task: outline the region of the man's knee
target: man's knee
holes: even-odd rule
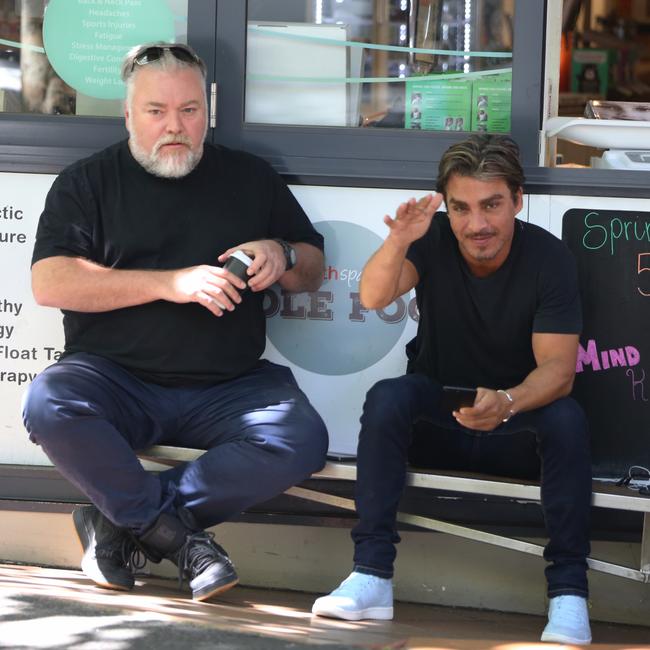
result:
[[[282,432],[275,440],[267,439],[266,443],[271,443],[276,460],[278,469],[282,467],[281,471],[291,478],[292,484],[303,480],[324,467],[329,443],[327,428],[323,420],[306,398],[291,401]]]
[[[361,417],[361,429],[359,441],[359,450],[378,447],[390,440],[401,445],[406,443],[410,440],[413,421],[419,413],[420,408],[418,404],[418,388],[412,385],[417,382],[413,375],[405,375],[400,377],[382,380],[376,383],[367,393]]]
[[[56,399],[57,382],[53,378],[48,369],[38,375],[31,383],[24,396],[22,406],[22,416],[25,427],[29,434],[31,440],[38,443],[36,436],[40,437],[50,431],[57,416]]]
[[[31,383],[23,399],[22,412],[24,425],[32,441],[40,445],[46,436],[55,435],[60,435],[62,425],[76,414],[83,415],[81,411],[88,408],[87,401],[81,397],[83,389],[82,385],[77,386],[79,381],[74,372],[61,363],[49,367],[39,374]]]
[[[568,450],[574,448],[589,451],[588,425],[585,413],[581,406],[573,398],[567,397],[556,400],[545,408],[539,425],[539,432],[543,443],[561,447]]]
[[[410,388],[410,375],[405,375],[400,377],[384,379],[379,381],[371,387],[367,394],[363,408],[365,413],[372,414],[378,417],[393,417],[398,414],[404,409],[409,407],[412,397],[412,392]]]
[[[362,423],[371,426],[378,425],[382,427],[386,425],[409,429],[416,416],[420,415],[425,399],[432,401],[436,399],[434,387],[429,385],[423,376],[412,374],[408,374],[403,376],[381,380],[375,384],[368,392],[363,406]]]
[[[322,469],[326,463],[326,459],[329,442],[329,438],[326,426],[324,422],[320,416],[311,405],[301,408],[301,418],[304,435],[306,442],[301,453],[302,457],[300,465],[304,467],[304,471],[307,476]]]

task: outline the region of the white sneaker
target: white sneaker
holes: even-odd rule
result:
[[[312,608],[312,613],[319,616],[332,617],[355,621],[363,619],[392,620],[393,616],[393,599],[392,580],[356,572],[352,572],[348,578],[341,583],[339,587],[330,594],[317,599]]]
[[[548,615],[548,622],[541,636],[541,641],[581,645],[587,645],[591,643],[591,635],[587,603],[585,598],[574,595],[561,595],[550,599]]]

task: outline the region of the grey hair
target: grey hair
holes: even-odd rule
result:
[[[485,181],[499,179],[503,179],[508,186],[514,200],[518,191],[523,188],[525,177],[519,156],[519,148],[512,138],[504,135],[484,134],[473,134],[463,141],[450,147],[443,155],[440,161],[436,186],[436,190],[446,196],[446,191],[449,180],[454,175],[473,178]]]
[[[205,63],[188,44],[184,44],[159,41],[135,46],[128,51],[123,60],[121,68],[121,78],[126,87],[126,104],[130,107],[133,91],[134,81],[138,71],[142,66],[135,63],[136,58],[147,49],[153,47],[167,48],[174,47],[180,47],[188,52],[196,61],[186,61],[178,59],[168,50],[163,52],[159,59],[146,63],[146,67],[150,67],[167,72],[190,68],[198,70],[204,82],[207,76],[207,68]]]

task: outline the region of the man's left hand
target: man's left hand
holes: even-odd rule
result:
[[[248,270],[249,279],[247,284],[251,290],[255,292],[263,291],[277,281],[286,272],[286,261],[282,247],[276,240],[259,240],[244,243],[229,249],[218,257],[219,262],[224,263],[231,254],[238,250],[242,251],[254,260]]]
[[[453,414],[457,421],[463,426],[471,429],[483,431],[491,431],[501,424],[504,418],[507,418],[510,413],[511,404],[504,395],[492,389],[478,387],[477,394],[473,407],[463,407],[458,411],[454,411]]]

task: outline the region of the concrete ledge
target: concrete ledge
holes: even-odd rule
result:
[[[471,607],[500,611],[543,615],[546,608],[544,570],[545,562],[540,558],[518,554],[500,548],[429,532],[406,532],[402,536],[396,567],[395,594],[398,601]],[[238,569],[243,585],[305,591],[321,594],[329,591],[350,572],[352,547],[347,530],[333,528],[258,524],[228,523],[214,528],[217,539],[229,552]],[[41,513],[7,510],[0,512],[0,529],[12,534],[0,536],[0,560],[36,565],[75,568],[79,566],[81,551],[69,513]],[[591,615],[594,620],[649,626],[650,589],[648,585],[601,574],[591,573]],[[594,554],[609,560],[635,564],[639,560],[640,544],[599,542],[594,545]],[[147,570],[152,575],[175,577],[175,566],[163,561],[160,565],[148,565]],[[531,540],[541,544],[545,540]]]

